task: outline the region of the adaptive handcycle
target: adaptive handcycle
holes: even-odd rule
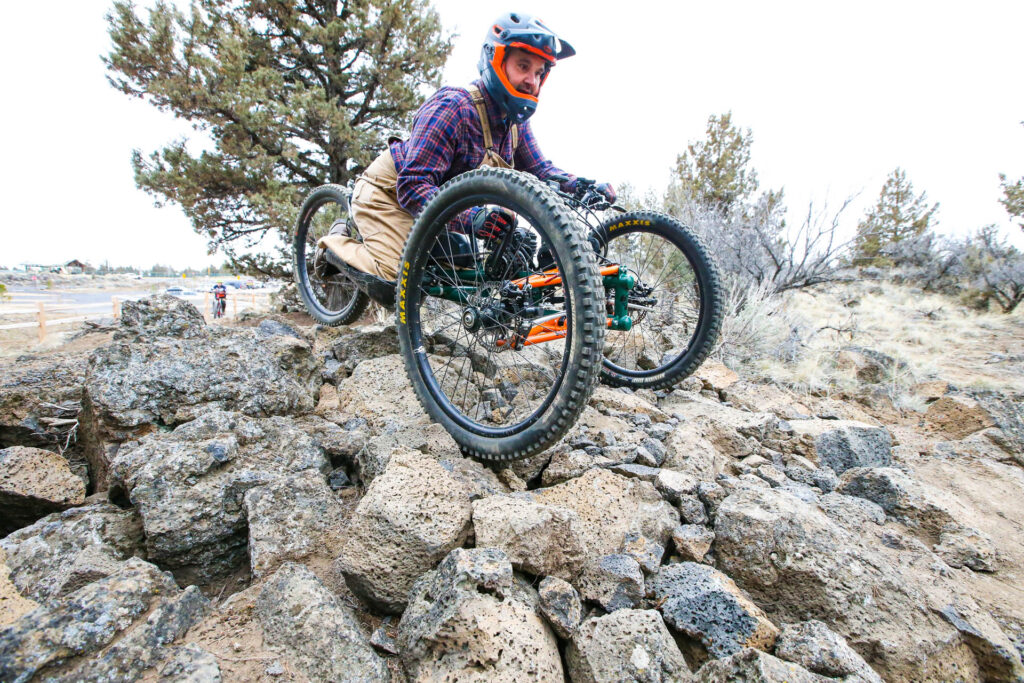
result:
[[[656,390],[670,388],[697,370],[716,342],[722,319],[722,295],[717,265],[700,237],[671,216],[651,211],[629,211],[608,203],[589,180],[579,178],[572,193],[559,189],[565,178],[553,177],[546,182],[512,169],[482,168],[455,177],[443,185],[418,217],[405,243],[394,297],[396,328],[406,371],[423,409],[450,433],[466,455],[493,462],[526,458],[554,445],[578,419],[599,380],[613,387]],[[294,271],[299,293],[311,316],[324,325],[350,324],[361,316],[370,301],[364,287],[341,271],[326,275],[316,262],[316,242],[341,220],[358,239],[358,226],[351,220],[348,189],[331,183],[312,190],[301,207],[293,237]],[[501,207],[516,214],[518,230],[509,230],[495,243],[485,243],[469,231],[457,231],[465,212]]]

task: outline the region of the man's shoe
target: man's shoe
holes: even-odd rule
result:
[[[388,281],[371,274],[356,269],[329,250],[326,250],[326,261],[357,287],[368,295],[370,299],[390,310],[394,310],[396,306],[395,300],[397,283],[392,281]]]

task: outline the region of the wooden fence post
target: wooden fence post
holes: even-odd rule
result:
[[[114,320],[118,320],[120,317],[120,306],[118,298],[116,296],[111,298],[112,306],[112,311]]]
[[[236,295],[232,297],[232,306],[233,312],[232,316],[236,318],[237,318],[237,308],[238,296],[236,293]]]
[[[46,321],[44,303],[39,301],[38,306],[39,340],[40,344],[46,339]]]

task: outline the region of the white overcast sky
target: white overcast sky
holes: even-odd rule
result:
[[[459,34],[444,77],[447,84],[463,85],[474,78],[481,36],[494,17],[510,9],[536,13],[577,48],[578,55],[561,63],[546,84],[533,124],[545,155],[570,172],[663,192],[676,157],[689,142],[703,137],[708,116],[732,110],[735,123],[753,129],[753,161],[763,188],[784,188],[792,222],[798,222],[809,201],[834,203],[860,192],[842,224],[850,232],[895,166],[903,167],[916,188],[940,203],[938,231],[961,234],[993,222],[1019,247],[1024,240],[999,203],[998,173],[1024,176],[1024,99],[1020,30],[1024,23],[1024,2],[1017,0],[966,3],[937,1],[767,2],[760,0],[701,2],[524,1],[518,4],[460,0],[434,0],[445,25]],[[3,12],[8,33],[0,43],[6,97],[0,113],[7,142],[1,170],[4,204],[0,219],[0,266],[78,258],[96,263],[179,266],[216,263],[177,206],[155,208],[151,198],[135,188],[129,161],[133,147],[147,152],[191,131],[188,126],[114,91],[106,82],[99,56],[110,50],[104,18],[110,4],[107,0],[64,0],[55,4],[8,3]]]

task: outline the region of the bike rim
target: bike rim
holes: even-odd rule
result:
[[[326,235],[335,221],[347,219],[347,210],[328,196],[307,207],[301,223],[305,229],[305,238],[297,246],[295,258],[300,283],[310,295],[310,302],[323,316],[339,316],[354,305],[359,291],[348,279],[339,274],[323,277],[317,274],[314,264],[317,243],[321,237]]]
[[[610,370],[625,377],[643,379],[656,377],[680,362],[695,345],[706,313],[698,272],[683,245],[654,232],[626,231],[616,234],[602,245],[601,263],[617,263],[637,277],[638,284],[630,295],[629,313],[635,322],[629,331],[606,330],[603,364]],[[638,294],[645,286],[651,289],[647,297]]]
[[[468,279],[465,271],[459,277],[447,265],[454,259],[431,255],[431,248],[446,229],[447,222],[469,207],[493,203],[487,196],[467,197],[448,208],[432,225],[414,263],[409,264],[408,283],[415,283],[404,293],[405,313],[408,317],[408,331],[417,369],[428,391],[445,416],[466,431],[485,437],[502,438],[522,432],[540,419],[551,405],[563,384],[563,368],[567,365],[572,336],[572,303],[564,287],[557,287],[559,309],[566,314],[566,340],[518,349],[500,345],[500,337],[513,337],[518,326],[515,318],[475,331],[469,330],[463,317],[467,308],[482,310],[501,301],[496,285],[488,286],[489,280],[473,276]],[[480,294],[464,303],[456,303],[432,294],[427,286],[430,282],[442,287],[477,288]],[[523,208],[510,203],[506,206],[520,215],[520,225],[532,223]],[[555,305],[553,296],[541,305]],[[510,271],[503,280],[514,279]]]

